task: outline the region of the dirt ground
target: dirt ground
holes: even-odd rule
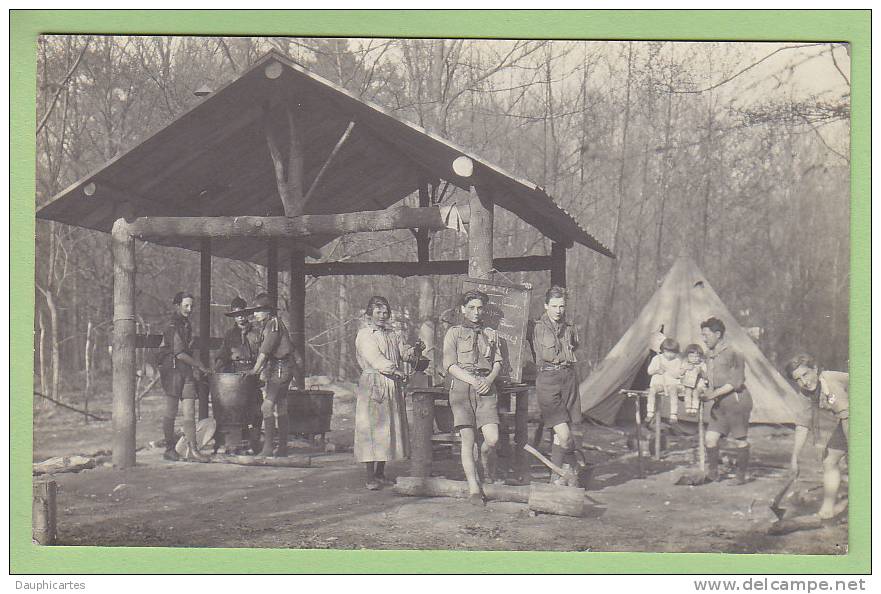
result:
[[[312,454],[312,468],[263,468],[224,464],[173,463],[162,460],[162,450],[149,445],[159,437],[160,392],[156,389],[142,401],[136,467],[121,472],[106,464],[78,473],[58,473],[58,543],[64,545],[317,548],[700,552],[839,554],[847,553],[847,521],[777,537],[766,534],[774,517],[767,505],[783,484],[793,433],[785,428],[763,426],[751,428],[753,481],[737,487],[732,479],[698,487],[675,486],[676,479],[694,467],[696,437],[673,437],[662,461],[646,461],[646,478],[638,478],[636,454],[627,449],[626,428],[586,427],[584,441],[608,451],[585,450],[593,468],[584,515],[578,518],[529,513],[524,503],[490,502],[482,509],[457,499],[402,497],[387,489],[367,492],[360,467],[351,456],[353,403],[351,393],[344,389],[335,399],[332,432],[326,437],[338,450],[330,453],[302,442],[295,452]],[[81,415],[58,408],[35,407],[33,461],[61,455],[91,454],[111,448],[111,422],[85,422]],[[817,457],[808,444],[802,457],[802,502],[784,502],[796,514],[813,513],[819,506],[821,473]],[[463,479],[457,458],[448,454],[435,461],[432,473],[454,479]],[[108,393],[89,404],[92,412],[109,418],[110,400]],[[387,475],[409,475],[407,462],[390,463]],[[533,467],[533,481],[547,481],[547,474],[540,465]]]

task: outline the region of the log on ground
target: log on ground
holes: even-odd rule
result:
[[[249,466],[274,467],[297,468],[306,468],[311,467],[311,456],[303,455],[290,455],[286,457],[264,457],[237,455],[229,455],[217,454],[212,457],[212,461],[216,462]]]

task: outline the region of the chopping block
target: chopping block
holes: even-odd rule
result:
[[[526,503],[530,510],[550,514],[580,517],[583,512],[585,493],[584,489],[572,487],[540,483],[533,483],[526,486],[515,486],[496,484],[482,484],[483,495],[490,500]],[[467,498],[469,494],[467,482],[431,477],[397,477],[393,490],[397,494],[409,496]]]

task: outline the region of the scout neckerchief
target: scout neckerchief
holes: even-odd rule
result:
[[[462,326],[468,329],[472,332],[472,348],[474,353],[480,354],[479,347],[479,337],[482,332],[484,325],[480,322],[472,322],[466,319],[463,323]]]
[[[248,321],[244,328],[240,328],[237,324],[236,326],[240,331],[240,338],[242,345],[247,346],[248,354],[248,359],[246,360],[253,361],[254,357],[253,349],[251,343],[247,338],[247,336],[252,329],[252,324]]]

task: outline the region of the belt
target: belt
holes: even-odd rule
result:
[[[553,364],[544,364],[540,367],[540,371],[554,371],[564,369],[572,369],[572,363],[566,362],[567,363]]]
[[[470,369],[465,368],[464,370],[471,374],[476,375],[482,377],[486,377],[491,374],[491,370],[482,368]]]

